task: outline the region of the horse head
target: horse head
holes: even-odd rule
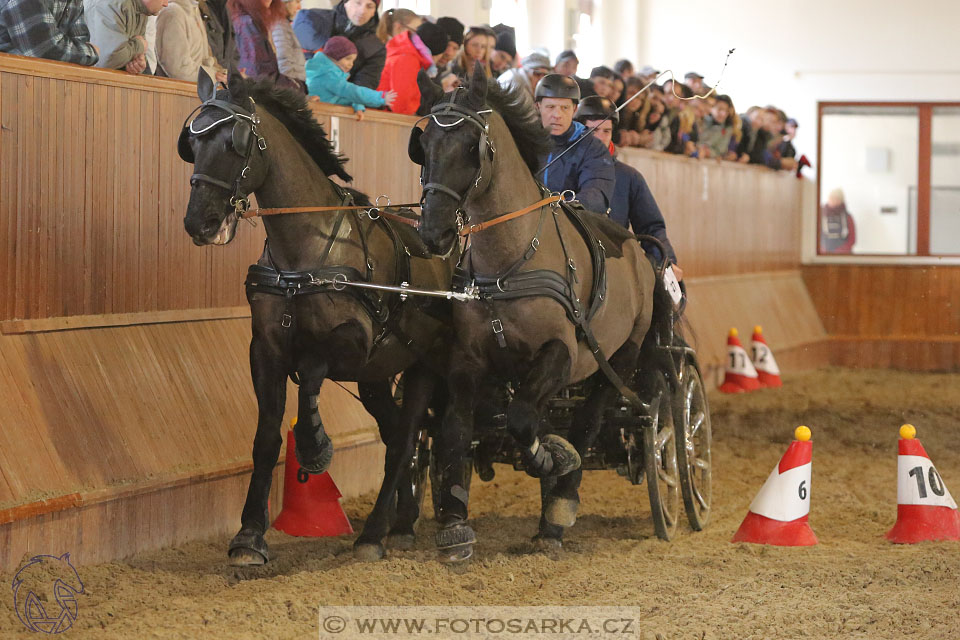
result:
[[[184,161],[194,164],[194,172],[191,178],[191,193],[184,221],[185,229],[197,245],[223,245],[229,243],[235,235],[238,221],[248,206],[248,196],[258,188],[266,176],[265,140],[258,131],[259,119],[254,102],[247,92],[247,83],[235,69],[229,73],[227,89],[218,91],[213,79],[201,67],[198,78],[198,96],[202,103],[185,121],[178,140],[178,153]]]
[[[477,63],[468,89],[457,89],[444,95],[431,109],[429,115],[423,118],[428,123],[423,130],[415,127],[411,135],[408,151],[412,160],[422,165],[422,217],[419,231],[421,238],[429,250],[438,255],[448,255],[456,244],[458,233],[464,222],[464,208],[468,200],[484,192],[489,185],[495,148],[489,138],[489,127],[485,117],[488,86],[486,75],[481,65]]]

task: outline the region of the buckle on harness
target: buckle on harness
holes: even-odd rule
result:
[[[499,348],[506,348],[506,342],[503,333],[503,327],[502,323],[500,319],[493,319],[491,322],[492,329],[498,344]]]
[[[290,328],[292,321],[292,316],[289,314],[283,314],[281,320],[281,326],[284,328]]]

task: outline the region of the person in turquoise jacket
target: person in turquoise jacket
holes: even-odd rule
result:
[[[319,52],[307,61],[305,70],[308,93],[313,99],[328,103],[353,106],[359,120],[366,107],[375,107],[390,106],[396,97],[396,93],[392,91],[378,91],[348,82],[349,73],[357,56],[356,46],[346,37],[336,36],[327,41],[322,52]]]

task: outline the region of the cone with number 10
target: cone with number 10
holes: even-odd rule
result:
[[[771,473],[751,504],[747,515],[731,541],[782,546],[814,546],[818,541],[808,522],[809,513],[812,464],[812,446],[810,429],[800,425],[795,431],[795,438],[775,469]]]
[[[915,438],[916,430],[912,425],[906,424],[900,428],[900,439],[898,443],[898,515],[896,524],[885,536],[891,542],[911,544],[924,541],[947,540],[960,540],[960,513],[954,500],[919,440]]]
[[[728,335],[727,346],[727,357],[724,381],[719,390],[724,393],[737,393],[755,390],[760,387],[757,372],[738,338],[738,332],[736,328],[731,328]]]
[[[772,352],[764,339],[761,325],[755,326],[751,341],[753,361],[754,368],[756,369],[760,386],[766,388],[772,388],[781,387],[782,383],[778,366]]]

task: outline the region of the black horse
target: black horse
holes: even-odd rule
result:
[[[241,529],[229,546],[234,565],[264,564],[270,556],[263,536],[270,523],[267,504],[272,475],[282,443],[281,430],[288,376],[299,382],[298,421],[294,430],[297,460],[308,473],[323,473],[329,466],[334,451],[317,409],[317,398],[324,379],[359,382],[361,401],[375,419],[387,449],[384,481],[375,506],[354,546],[358,556],[368,560],[383,556],[382,540],[389,532],[388,545],[410,546],[418,510],[413,495],[409,464],[414,448],[414,436],[432,395],[438,363],[445,362],[449,343],[449,302],[347,287],[343,281],[448,289],[453,266],[449,260],[428,257],[411,227],[376,216],[361,193],[341,188],[327,177],[332,175],[351,180],[320,125],[313,118],[302,95],[230,75],[227,89],[218,91],[210,78],[201,70],[197,92],[203,102],[195,119],[185,124],[179,143],[180,156],[196,165],[184,227],[197,245],[229,243],[254,191],[261,206],[275,208],[306,207],[332,210],[288,213],[263,218],[268,240],[258,264],[251,267],[245,284],[252,314],[251,371],[260,412],[253,449],[254,468],[241,518]],[[390,378],[404,371],[404,402],[399,413],[391,395]]]

